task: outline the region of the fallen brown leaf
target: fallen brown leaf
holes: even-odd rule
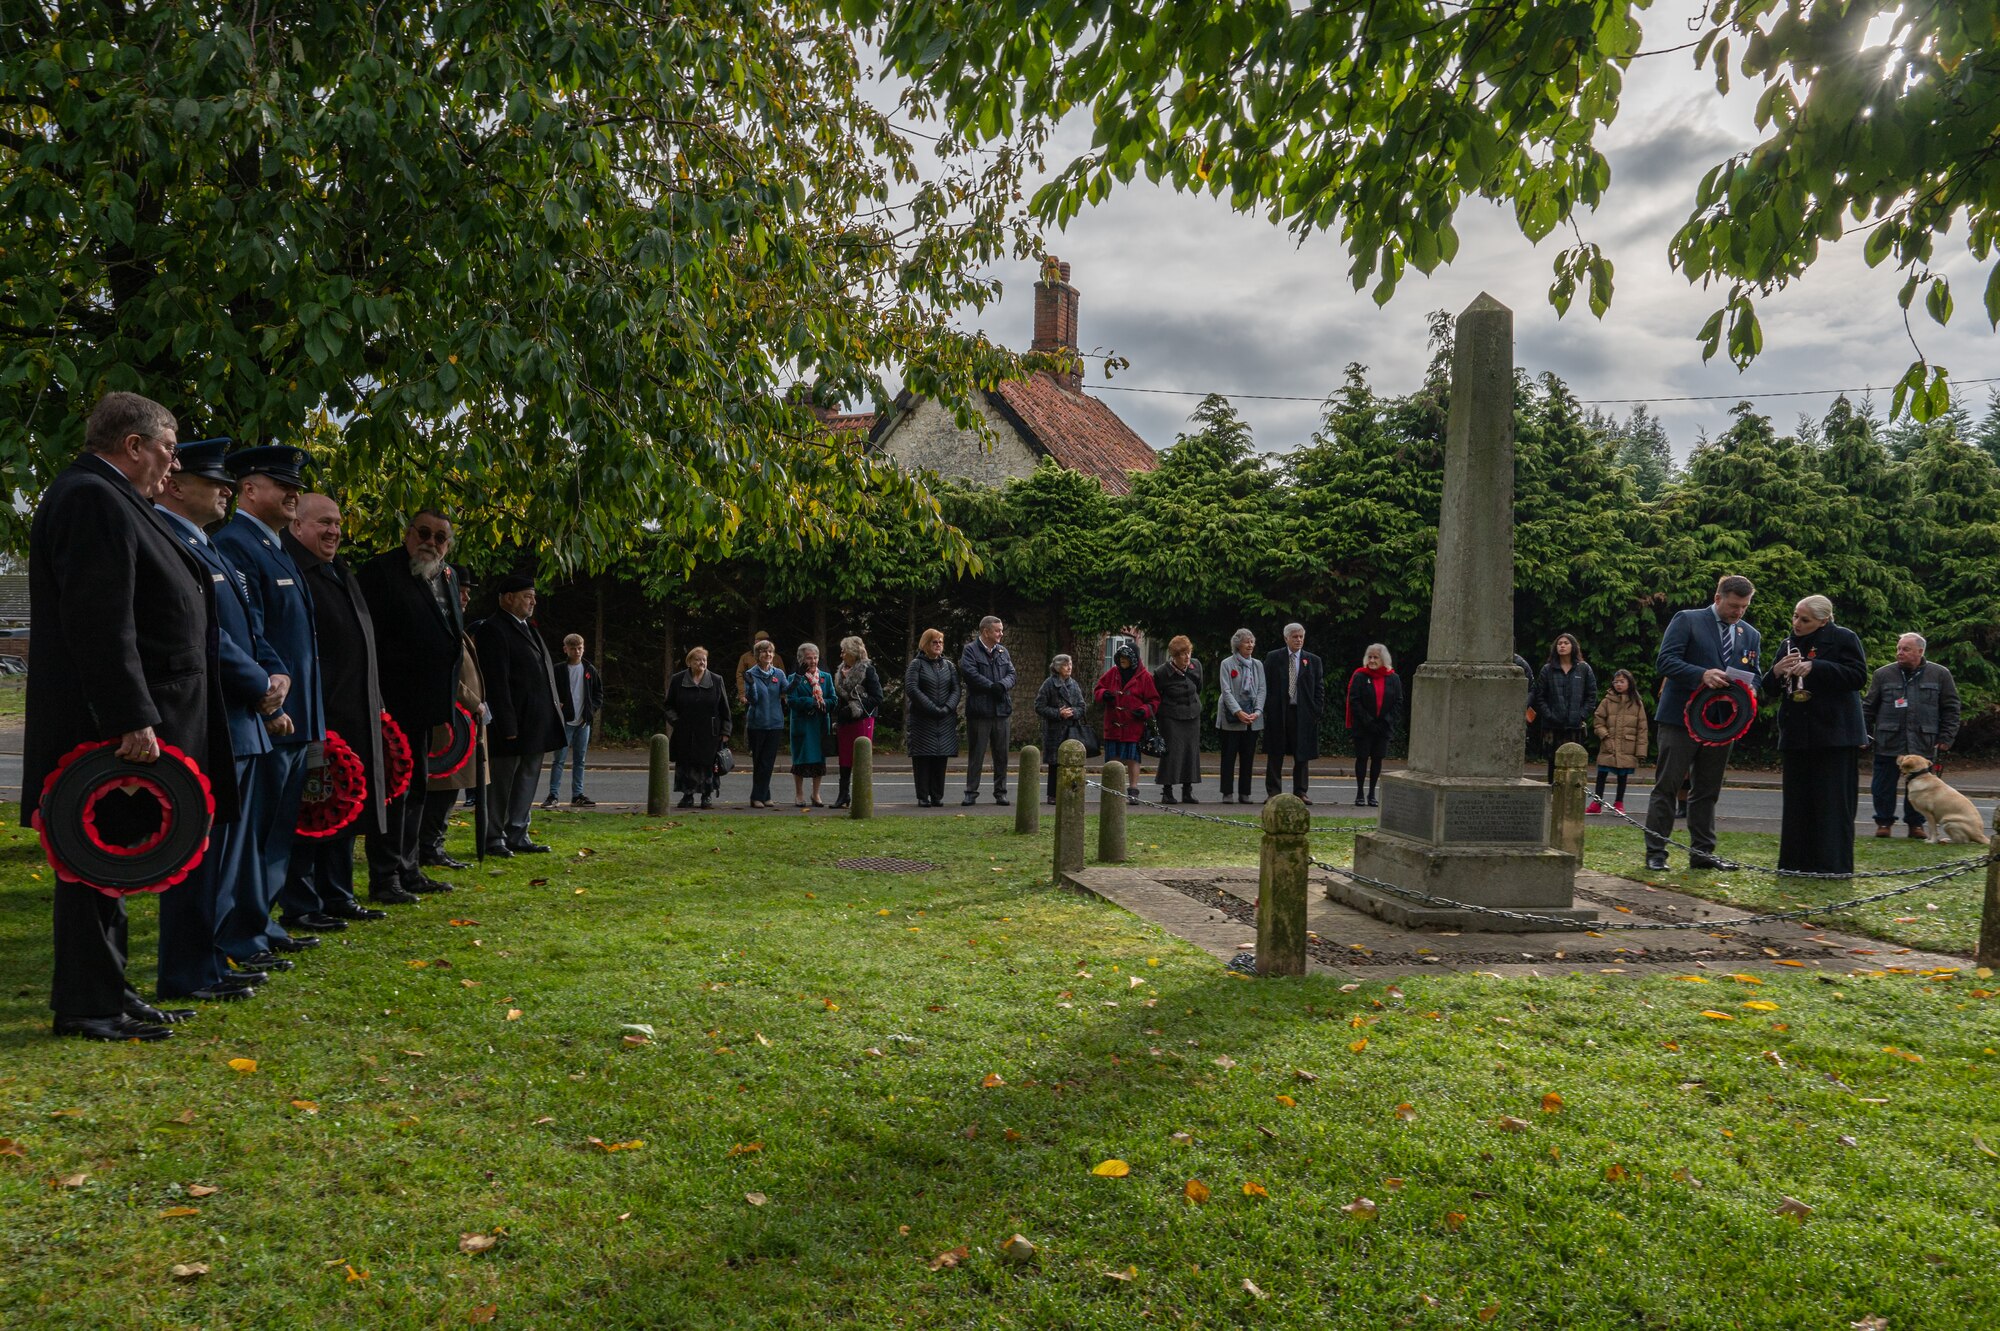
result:
[[[214,1186],[197,1184],[188,1186],[186,1190],[188,1196],[198,1199],[214,1195],[220,1190]]]
[[[62,1189],[73,1189],[82,1188],[90,1175],[84,1172],[78,1172],[51,1179],[51,1186]]]
[[[1530,1125],[1527,1120],[1512,1116],[1503,1115],[1497,1121],[1496,1126],[1505,1132],[1518,1133],[1527,1130]]]
[[[1394,1112],[1397,1119],[1405,1122],[1412,1121],[1418,1116],[1415,1106],[1407,1101],[1397,1105]]]
[[[1001,1245],[1001,1254],[1009,1262],[1017,1265],[1030,1263],[1034,1260],[1037,1250],[1035,1245],[1023,1235],[1016,1233]]]
[[[174,1264],[170,1269],[170,1276],[177,1281],[190,1282],[209,1274],[210,1268],[205,1262]]]
[[[164,1209],[157,1213],[157,1218],[182,1218],[195,1216],[200,1213],[199,1208],[190,1206],[177,1206]]]
[[[745,1202],[754,1207],[760,1207],[766,1204],[768,1200],[767,1196],[760,1192],[749,1192],[744,1195]]]
[[[928,1265],[931,1271],[954,1268],[969,1258],[969,1250],[967,1246],[961,1245],[934,1257]]]
[[[1260,1301],[1267,1299],[1268,1295],[1249,1279],[1245,1278],[1242,1282],[1242,1289]]]
[[[1458,1232],[1466,1222],[1468,1218],[1466,1213],[1455,1211],[1449,1211],[1444,1214],[1443,1223],[1448,1231],[1454,1233]]]
[[[497,1246],[499,1239],[496,1234],[486,1233],[463,1233],[457,1246],[462,1253],[473,1255],[486,1252]]]
[[[1266,1188],[1256,1181],[1246,1181],[1242,1186],[1242,1192],[1246,1196],[1269,1198],[1269,1194]]]
[[[1357,1219],[1373,1219],[1379,1214],[1379,1207],[1373,1200],[1365,1197],[1359,1197],[1352,1202],[1341,1207],[1342,1211]]]
[[[727,1158],[734,1158],[739,1156],[761,1152],[764,1148],[761,1142],[733,1144],[727,1153]]]
[[[1794,1218],[1802,1224],[1813,1212],[1814,1208],[1788,1195],[1783,1197],[1773,1214]]]
[[[1559,1093],[1551,1092],[1543,1096],[1541,1102],[1541,1111],[1547,1114],[1553,1114],[1560,1113],[1564,1107],[1564,1099]]]
[[[499,1309],[497,1303],[476,1306],[468,1311],[466,1317],[467,1323],[475,1325],[488,1324],[494,1321]]]
[[[1209,1189],[1200,1179],[1190,1179],[1184,1185],[1184,1197],[1189,1203],[1196,1204],[1204,1203],[1209,1200],[1211,1194]]]

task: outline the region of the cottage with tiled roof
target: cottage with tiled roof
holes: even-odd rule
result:
[[[991,445],[956,424],[949,409],[905,391],[870,433],[872,446],[908,469],[928,471],[941,477],[994,486],[1031,475],[1044,456],[1064,467],[1099,479],[1108,494],[1130,493],[1130,472],[1155,470],[1159,462],[1153,450],[1102,401],[1083,392],[1080,369],[1060,374],[1041,370],[1025,380],[1008,382],[978,395],[973,404],[994,437]],[[1050,257],[1044,261],[1042,279],[1036,283],[1034,351],[1077,351],[1078,290],[1070,284],[1070,265]]]

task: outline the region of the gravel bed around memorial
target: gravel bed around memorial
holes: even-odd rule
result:
[[[1358,949],[1315,938],[1308,941],[1309,957],[1329,966],[1351,969],[1431,965],[1502,964],[1541,962],[1566,965],[1669,964],[1712,960],[1735,950],[1718,947],[1690,948],[1663,946],[1614,948],[1582,945],[1596,941],[1579,932],[1576,946],[1563,946],[1559,958],[1554,950],[1531,951],[1519,947],[1453,948],[1448,952],[1419,952],[1413,949]],[[1155,881],[1226,915],[1232,921],[1255,933],[1256,908],[1210,881],[1162,878]],[[1776,940],[1759,940],[1757,947],[1767,946],[1781,957],[1826,957],[1824,947],[1801,947]],[[1652,912],[1634,908],[1634,914],[1667,920],[1678,918],[1670,912]],[[1710,935],[1694,930],[1693,937],[1706,938]],[[1751,947],[1746,939],[1737,948]],[[1509,935],[1492,935],[1497,941]]]

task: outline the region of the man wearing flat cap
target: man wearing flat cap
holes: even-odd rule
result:
[[[496,581],[499,611],[480,623],[475,639],[492,717],[489,730],[492,767],[488,804],[487,855],[544,853],[549,848],[529,840],[529,824],[546,754],[562,744],[561,705],[552,657],[530,621],[537,603],[533,577],[512,573]]]
[[[289,969],[291,965],[276,953],[303,951],[315,941],[308,933],[296,937],[271,917],[272,906],[283,904],[287,916],[304,930],[333,931],[346,928],[345,922],[317,914],[315,901],[283,900],[309,760],[325,740],[325,725],[314,613],[302,571],[283,547],[281,534],[296,512],[309,455],[292,445],[271,445],[239,451],[225,458],[225,465],[237,481],[236,513],[211,539],[240,575],[248,598],[252,631],[266,642],[291,684],[280,709],[265,721],[274,747],[257,762],[257,776],[246,800],[246,818],[257,841],[249,856],[247,881],[238,883],[236,901],[221,923],[220,946],[238,968]]]
[[[236,793],[216,657],[213,582],[152,505],[174,467],[178,423],[161,404],[134,393],[112,391],[95,404],[84,430],[84,453],[51,483],[37,506],[29,538],[29,584],[36,658],[27,685],[21,817],[32,828],[47,777],[79,746],[110,742],[126,761],[157,763],[165,744],[181,750],[208,776],[218,823],[234,818]],[[165,1014],[147,1004],[124,980],[127,930],[123,899],[59,877],[53,881],[53,975],[50,998],[56,1034],[111,1041],[160,1041],[172,1034]]]
[[[279,710],[291,684],[268,645],[252,631],[248,598],[239,574],[214,547],[205,529],[225,521],[236,484],[222,462],[234,441],[220,438],[181,444],[177,450],[179,468],[169,476],[155,505],[188,552],[202,565],[213,588],[221,685],[237,787],[245,791],[255,786],[258,762],[273,749],[264,719]],[[253,971],[233,977],[219,943],[220,924],[234,907],[239,886],[251,879],[246,825],[239,821],[214,827],[206,856],[182,884],[161,895],[157,987],[159,998],[234,1001],[254,994]]]
[[[438,510],[423,507],[410,518],[402,545],[375,556],[357,569],[356,580],[368,604],[376,633],[379,689],[385,708],[408,738],[416,759],[437,746],[435,731],[450,722],[462,648],[463,622],[457,579],[447,560],[454,536],[451,520]],[[366,836],[370,900],[376,904],[414,904],[421,892],[447,890],[449,886],[421,874],[419,852],[426,784],[418,771],[400,797],[388,800],[384,813],[385,831]]]

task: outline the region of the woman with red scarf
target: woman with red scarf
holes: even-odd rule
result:
[[[1140,744],[1144,739],[1146,722],[1157,715],[1161,699],[1152,674],[1139,661],[1135,649],[1128,643],[1120,643],[1114,655],[1114,664],[1102,674],[1095,687],[1095,698],[1103,704],[1101,731],[1103,758],[1123,762],[1127,767],[1128,802],[1138,802]]]
[[[1376,788],[1391,737],[1403,707],[1403,687],[1386,646],[1379,643],[1367,646],[1362,666],[1353,672],[1346,692],[1346,722],[1353,740],[1355,754],[1356,806],[1378,807]]]

